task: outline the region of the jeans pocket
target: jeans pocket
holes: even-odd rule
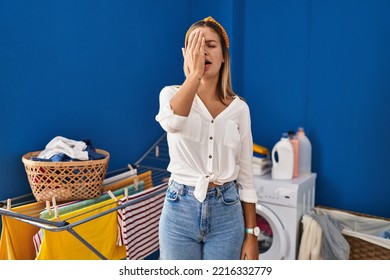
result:
[[[227,205],[228,206],[234,205],[240,202],[240,197],[238,191],[239,190],[235,187],[232,187],[223,192],[221,197],[222,199],[223,204]]]

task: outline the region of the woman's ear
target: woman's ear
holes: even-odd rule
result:
[[[185,57],[185,48],[180,49],[182,50],[182,53],[184,59]]]

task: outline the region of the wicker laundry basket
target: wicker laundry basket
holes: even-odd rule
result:
[[[350,246],[350,253],[349,260],[390,260],[390,250],[381,246],[375,244],[357,237],[347,235],[343,233],[343,237],[346,239]],[[377,219],[390,222],[390,219],[376,216],[367,214],[344,210],[328,207],[322,206],[318,206],[318,208],[322,208],[326,210],[335,211],[340,211],[354,215],[358,217],[364,217],[368,218]]]
[[[102,159],[83,161],[59,162],[48,162],[31,160],[31,157],[35,157],[39,155],[40,151],[27,153],[22,158],[29,183],[33,194],[37,201],[46,201],[51,200],[55,196],[55,201],[67,201],[94,198],[102,195],[102,186],[106,173],[110,156],[108,152],[100,149],[95,150],[106,157]]]
[[[343,235],[349,244],[350,246],[350,259],[353,260],[390,260],[390,250],[383,247],[352,236]],[[384,218],[366,214],[353,212],[351,213],[360,216],[370,218],[374,218],[386,220],[390,222],[390,219],[386,219]]]

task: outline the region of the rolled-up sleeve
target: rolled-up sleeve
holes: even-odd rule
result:
[[[188,117],[181,116],[174,114],[174,113],[170,105],[170,100],[176,93],[178,89],[172,86],[167,86],[162,89],[160,93],[159,100],[160,108],[159,106],[159,111],[155,118],[160,124],[163,129],[168,132],[173,133],[181,131],[184,126],[186,122]]]
[[[241,133],[241,153],[239,165],[240,165],[240,169],[237,180],[240,186],[240,197],[241,201],[251,203],[257,203],[257,194],[256,189],[254,185],[253,170],[252,164],[253,148],[253,142],[251,130],[251,124],[249,108],[247,106],[245,114],[242,114],[240,129]]]

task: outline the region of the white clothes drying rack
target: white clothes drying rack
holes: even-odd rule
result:
[[[144,200],[148,199],[165,191],[167,187],[163,187],[157,192],[145,195],[117,206],[110,209],[72,223],[65,221],[52,221],[32,216],[37,213],[20,213],[13,211],[10,206],[15,207],[25,205],[36,201],[31,193],[5,200],[0,201],[0,215],[4,215],[20,221],[34,225],[46,230],[56,232],[67,231],[75,237],[101,259],[108,259],[103,255],[85,239],[76,232],[75,228],[80,225],[91,221],[100,217]],[[102,187],[103,188],[105,183],[112,181],[109,179],[116,175],[124,173],[128,171],[136,171],[135,176],[151,170],[152,186],[160,186],[163,184],[167,184],[170,174],[167,170],[169,159],[168,146],[165,132],[148,150],[139,160],[132,165],[130,163],[127,167],[107,173],[105,181]],[[41,208],[36,210],[40,213],[46,208]],[[112,203],[116,203],[114,200]]]

